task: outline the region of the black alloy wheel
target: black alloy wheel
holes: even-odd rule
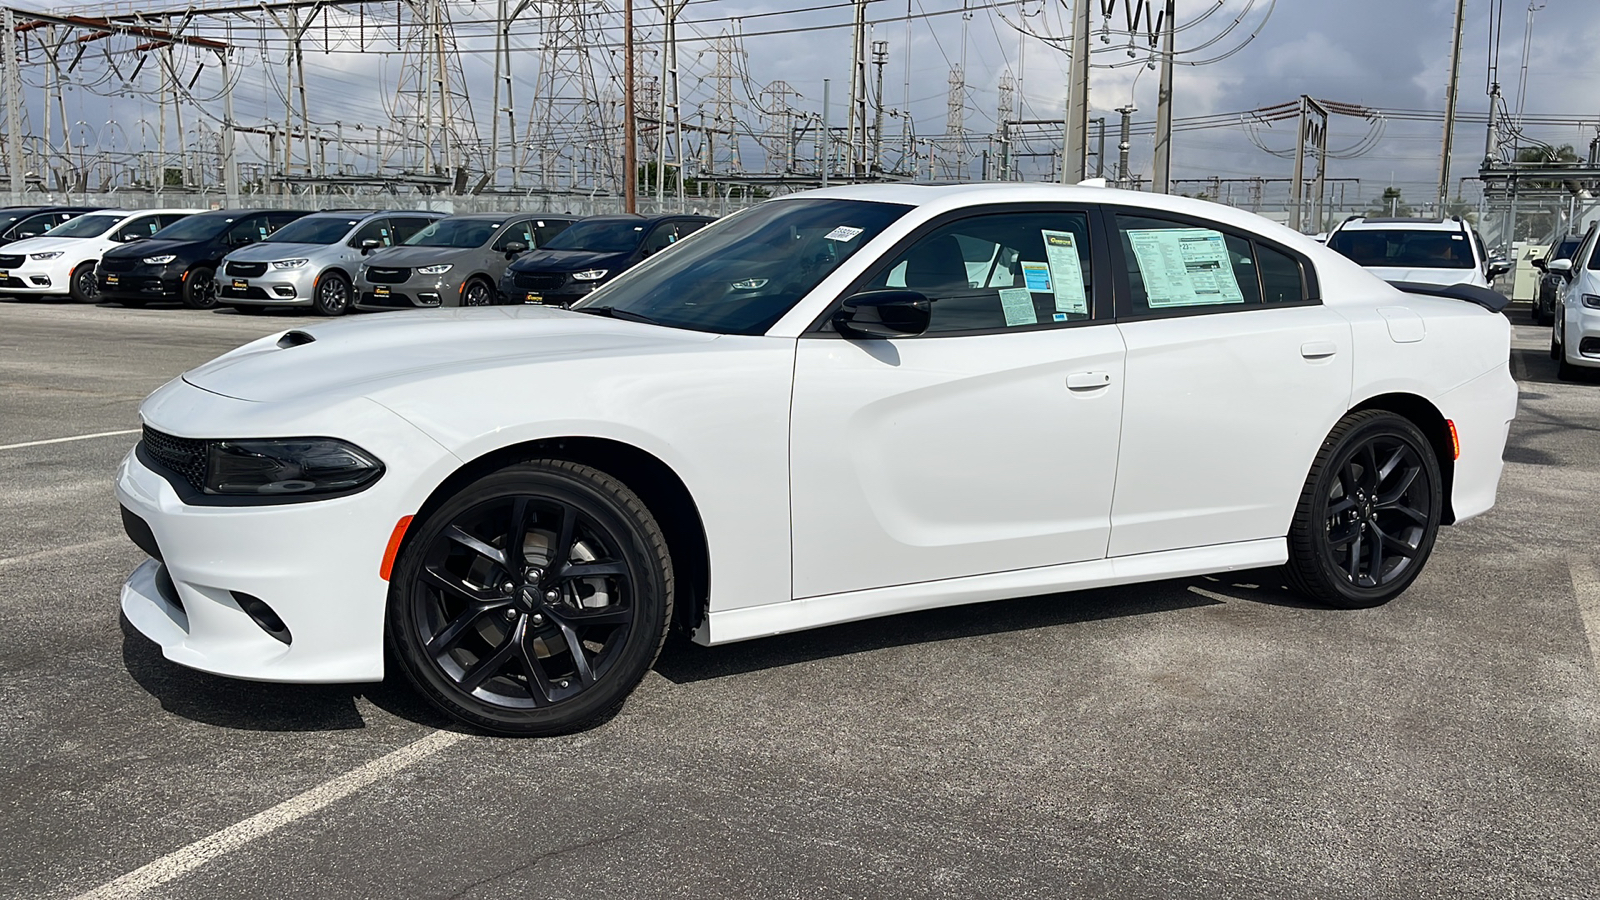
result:
[[[100,294],[97,277],[97,264],[93,262],[84,262],[74,269],[70,277],[69,289],[72,300],[82,303],[92,303],[98,301]]]
[[[314,289],[313,308],[317,314],[325,316],[337,316],[345,314],[350,308],[352,300],[351,286],[348,278],[338,272],[326,272],[318,280]]]
[[[466,284],[460,296],[460,306],[474,307],[495,305],[496,299],[494,288],[486,282],[480,279],[474,279]]]
[[[567,461],[543,459],[512,466],[479,480],[446,502],[415,527],[393,573],[388,624],[390,639],[411,682],[441,710],[484,731],[513,736],[551,735],[581,729],[609,718],[643,677],[660,651],[672,613],[672,571],[664,537],[651,513],[629,488],[596,469]]]
[[[1388,411],[1370,410],[1346,415],[1330,433],[1309,474],[1289,535],[1290,558],[1285,570],[1291,584],[1301,592],[1330,606],[1361,608],[1383,604],[1405,590],[1421,572],[1435,542],[1443,507],[1442,481],[1438,459],[1430,443],[1411,421]]]
[[[218,305],[218,291],[214,276],[214,269],[202,266],[191,269],[183,283],[182,296],[183,305],[192,309],[212,309]]]

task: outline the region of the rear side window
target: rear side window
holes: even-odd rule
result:
[[[1302,271],[1299,262],[1288,255],[1257,242],[1253,242],[1257,269],[1261,284],[1262,299],[1267,305],[1299,303],[1307,299]]]
[[[1259,306],[1261,302],[1261,281],[1251,241],[1217,230],[1159,218],[1119,214],[1114,217],[1129,291],[1129,316],[1142,316],[1199,309],[1225,310]]]

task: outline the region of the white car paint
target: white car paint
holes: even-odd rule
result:
[[[1600,368],[1600,230],[1592,227],[1570,262],[1566,270],[1569,276],[1560,312],[1553,323],[1553,346],[1562,362],[1569,367]],[[1552,271],[1562,271],[1558,264],[1552,264]],[[1584,352],[1586,338],[1590,352]]]
[[[197,209],[150,209],[137,211],[119,210],[98,210],[79,217],[102,216],[112,221],[96,234],[84,237],[41,236],[11,243],[0,249],[0,256],[21,256],[23,264],[0,271],[0,280],[5,282],[0,292],[17,295],[66,296],[70,294],[71,276],[83,265],[97,265],[106,250],[125,244],[115,236],[124,228],[136,228],[153,217],[167,215],[188,215],[202,211]],[[49,259],[37,259],[44,254],[58,254]]]
[[[1317,448],[1343,413],[1381,394],[1406,393],[1456,422],[1462,450],[1450,492],[1458,522],[1491,507],[1517,393],[1508,369],[1510,328],[1504,317],[1464,302],[1402,294],[1316,242],[1245,212],[1185,198],[1056,185],[844,187],[794,196],[898,203],[914,207],[833,270],[761,335],[710,334],[536,307],[423,311],[306,326],[310,344],[264,337],[166,384],[140,410],[146,426],[190,439],[331,435],[380,457],[387,471],[368,491],[333,499],[265,507],[192,506],[135,454],[124,461],[116,482],[120,502],[150,526],[164,557],[135,571],[121,594],[127,617],[177,662],[226,675],[276,681],[374,680],[383,676],[382,632],[389,586],[378,572],[391,532],[471,459],[539,439],[601,438],[629,445],[658,458],[685,483],[707,536],[710,604],[695,639],[718,643],[921,608],[1282,563],[1294,506]],[[941,216],[999,203],[1119,205],[1196,217],[1268,238],[1311,259],[1320,285],[1321,304],[1020,332],[870,341],[807,333],[846,288],[917,228]],[[228,595],[233,590],[267,599],[296,636],[287,647],[259,630]],[[163,566],[183,609],[163,595]]]

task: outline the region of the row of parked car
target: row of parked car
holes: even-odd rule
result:
[[[191,209],[116,210],[79,207],[15,207],[0,209],[0,294],[68,297],[83,302],[108,300],[130,307],[171,300],[199,310],[227,305],[249,313],[272,307],[308,307],[321,315],[341,315],[353,309],[375,310],[527,303],[568,304],[632,266],[714,220],[710,217],[678,214],[656,216],[612,215],[587,217],[526,213],[447,214],[429,211],[334,209],[315,212],[265,209],[203,211]]]

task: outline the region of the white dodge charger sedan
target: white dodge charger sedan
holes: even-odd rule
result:
[[[1330,607],[1364,607],[1387,602],[1419,577],[1440,528],[1492,507],[1517,391],[1508,370],[1510,327],[1492,296],[1404,294],[1309,239],[1244,212],[1195,200],[1088,187],[883,185],[820,190],[770,201],[722,220],[618,278],[571,310],[535,307],[427,311],[298,328],[245,345],[161,387],[142,405],[143,438],[121,467],[116,486],[129,536],[152,557],[127,580],[121,603],[128,620],[179,664],[234,677],[290,683],[382,679],[386,639],[416,689],[446,712],[489,732],[524,735],[578,729],[610,715],[647,672],[672,626],[709,645],[926,608],[1281,564],[1289,585]]]

